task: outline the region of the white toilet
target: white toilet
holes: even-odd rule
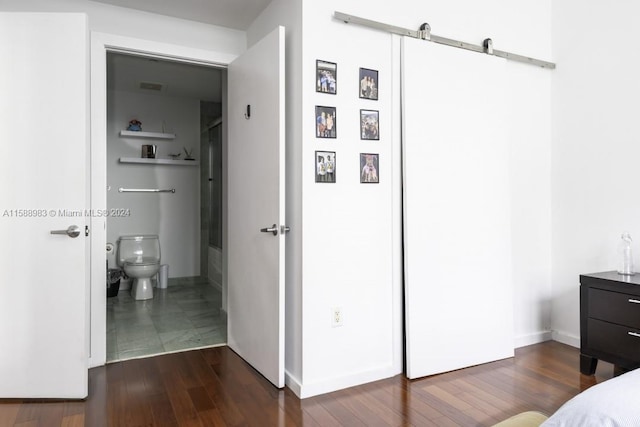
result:
[[[118,249],[117,262],[120,267],[122,267],[126,275],[133,279],[131,287],[131,295],[136,300],[145,300],[153,298],[153,291],[151,278],[156,275],[160,267],[160,247],[159,240],[157,235],[144,235],[142,236],[121,236],[118,241]]]

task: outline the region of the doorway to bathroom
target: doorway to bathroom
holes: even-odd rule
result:
[[[226,319],[222,286],[222,147],[224,135],[223,104],[226,76],[225,69],[120,53],[108,52],[107,57],[107,207],[110,214],[107,218],[107,268],[117,276],[118,263],[118,237],[128,235],[158,235],[160,242],[162,273],[168,271],[168,281],[154,279],[153,299],[135,300],[129,292],[133,281],[123,276],[116,294],[112,288],[107,301],[106,327],[107,337],[106,361],[110,362],[196,348],[226,344]]]

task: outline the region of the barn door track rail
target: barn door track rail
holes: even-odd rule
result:
[[[454,47],[503,58],[509,60],[520,62],[549,69],[556,69],[556,64],[552,62],[537,59],[499,50],[493,48],[493,43],[492,39],[488,38],[484,40],[482,45],[477,45],[461,41],[451,39],[431,34],[431,28],[428,23],[422,24],[419,30],[412,30],[383,23],[335,11],[334,18],[343,22],[356,24],[396,34],[420,39],[448,46]]]

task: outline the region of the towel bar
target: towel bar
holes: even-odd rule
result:
[[[142,189],[126,188],[122,188],[122,187],[117,190],[121,193],[128,192],[140,192],[159,193],[163,193],[167,192],[174,193],[177,191],[174,189]]]

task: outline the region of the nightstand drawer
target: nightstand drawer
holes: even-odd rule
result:
[[[588,317],[606,321],[620,325],[628,326],[632,328],[640,329],[640,296],[610,291],[594,288],[590,288],[588,299]]]
[[[589,349],[615,355],[618,357],[631,360],[638,360],[640,355],[640,330],[617,325],[602,321],[589,318],[588,323],[587,344]]]

